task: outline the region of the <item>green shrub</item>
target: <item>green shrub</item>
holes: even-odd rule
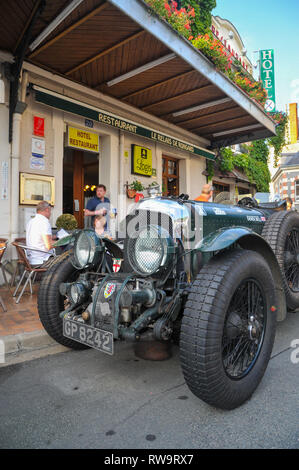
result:
[[[71,214],[63,214],[59,216],[56,221],[56,225],[57,229],[71,230],[75,230],[78,226],[78,224],[76,218]]]

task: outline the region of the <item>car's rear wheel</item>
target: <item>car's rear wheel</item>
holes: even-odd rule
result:
[[[268,363],[274,342],[276,318],[274,292],[274,282],[269,267],[261,255],[252,251],[235,249],[215,257],[203,267],[192,286],[183,314],[180,341],[180,352],[182,369],[187,384],[194,394],[209,404],[224,409],[232,409],[238,407],[250,397],[262,379]]]
[[[289,309],[295,309],[299,307],[299,213],[292,211],[280,211],[273,214],[267,221],[263,229],[262,235],[269,244],[274,252],[278,261],[282,273],[283,285],[285,293],[287,305]]]
[[[79,272],[71,263],[72,252],[66,252],[56,258],[50,269],[44,274],[39,288],[38,297],[38,311],[41,322],[48,334],[57,342],[65,346],[77,350],[87,349],[88,347],[80,343],[67,338],[63,336],[63,322],[59,315],[65,308],[65,304],[66,298],[60,294],[59,289],[60,284],[64,282],[73,282],[77,279]]]

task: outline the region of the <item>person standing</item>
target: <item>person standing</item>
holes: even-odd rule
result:
[[[45,252],[30,250],[26,250],[26,254],[29,262],[32,265],[43,265],[54,253],[52,249],[53,245],[52,229],[49,221],[51,214],[51,205],[46,201],[42,201],[37,204],[35,217],[29,221],[26,227],[26,245],[29,247],[44,251]]]
[[[84,209],[84,216],[91,216],[91,225],[94,226],[94,220],[96,215],[101,215],[103,216],[107,214],[107,220],[109,216],[110,201],[109,198],[105,197],[106,191],[106,186],[102,184],[98,184],[96,187],[96,196],[90,199],[87,203],[86,209]],[[108,225],[106,221],[105,229],[106,231]]]
[[[209,202],[213,195],[213,187],[209,184],[205,184],[202,189],[202,191],[199,197],[196,198],[195,201]]]

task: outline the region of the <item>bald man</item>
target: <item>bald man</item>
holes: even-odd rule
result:
[[[209,184],[205,184],[202,189],[201,195],[194,200],[196,201],[209,202],[213,194],[213,187]]]

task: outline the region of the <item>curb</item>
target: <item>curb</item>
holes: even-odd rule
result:
[[[44,330],[39,330],[35,332],[15,334],[17,335],[0,336],[0,340],[4,346],[5,355],[8,354],[23,352],[32,351],[44,348],[55,345],[58,343],[50,337]]]

